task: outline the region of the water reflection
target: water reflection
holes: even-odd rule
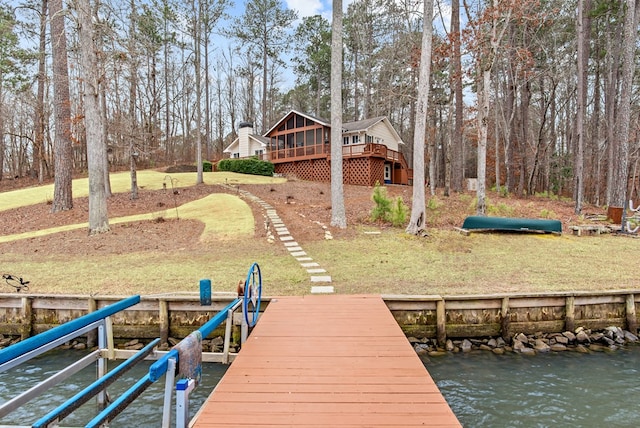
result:
[[[0,403],[4,403],[19,393],[33,386],[47,377],[85,356],[89,352],[53,350],[22,365],[0,374]],[[96,368],[91,365],[21,408],[0,419],[0,425],[30,425],[88,385],[96,379]],[[133,405],[120,414],[109,426],[113,427],[156,428],[161,425],[164,388],[164,378],[161,378],[136,400]],[[192,417],[208,396],[225,372],[227,366],[220,364],[204,364],[201,384],[191,395],[190,413]],[[147,372],[151,361],[144,361],[133,368],[107,389],[112,398],[118,397]],[[62,421],[63,426],[83,426],[98,413],[94,398]],[[119,362],[109,361],[109,369],[116,367]],[[175,420],[175,409],[171,417]]]
[[[640,425],[640,408],[636,405],[640,394],[640,379],[638,375],[640,364],[640,347],[634,346],[611,353],[580,354],[572,352],[542,354],[532,357],[511,354],[500,356],[484,351],[433,358],[423,357],[425,365],[461,423],[466,427],[543,427],[560,426],[583,427],[629,427]]]

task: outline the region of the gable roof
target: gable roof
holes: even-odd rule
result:
[[[270,141],[268,138],[259,135],[253,134],[249,134],[248,138],[257,142],[263,147],[267,147]],[[239,136],[233,142],[228,145],[223,151],[223,153],[233,153],[238,148],[239,142]]]
[[[386,116],[380,116],[380,117],[345,123],[343,125],[343,132],[366,132],[376,125],[382,122],[383,125],[387,127],[393,136],[398,142],[400,144],[404,144],[400,136],[395,129],[391,124],[389,120]]]
[[[323,119],[315,117],[311,115],[297,111],[292,109],[279,120],[266,132],[262,135],[268,135],[275,129],[292,114],[296,114],[311,120],[323,126],[330,127],[331,125],[330,123]]]

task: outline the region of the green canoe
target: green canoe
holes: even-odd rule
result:
[[[518,232],[558,233],[562,234],[562,223],[558,220],[533,219],[523,218],[489,217],[481,216],[469,216],[464,221],[461,229],[468,230],[501,231]]]

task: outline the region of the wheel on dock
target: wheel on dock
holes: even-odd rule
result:
[[[258,319],[260,306],[261,302],[262,282],[260,267],[257,263],[253,263],[249,270],[244,286],[244,290],[243,309],[245,320],[250,327],[254,327]]]

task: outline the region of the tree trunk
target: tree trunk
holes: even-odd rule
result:
[[[77,6],[79,33],[81,72],[84,85],[84,93],[85,123],[87,143],[87,160],[89,180],[89,234],[96,234],[109,231],[107,204],[107,199],[105,189],[105,152],[100,99],[100,80],[93,25],[93,19],[89,0],[78,0]]]
[[[421,235],[425,234],[426,226],[425,176],[425,158],[424,154],[426,135],[426,128],[429,96],[431,63],[432,38],[433,0],[424,0],[423,32],[422,37],[418,84],[416,114],[413,150],[413,164],[414,174],[411,216],[406,232],[410,234]]]
[[[576,149],[574,155],[574,213],[578,215],[581,214],[583,204],[584,192],[584,161],[585,131],[585,113],[587,101],[587,69],[589,57],[589,39],[590,27],[589,22],[590,4],[590,0],[578,1],[577,28],[578,43],[577,60],[577,100],[576,123]]]
[[[197,10],[194,5],[194,13],[197,15],[194,23],[194,67],[195,71],[196,111],[196,153],[197,175],[196,185],[204,183],[203,176],[202,149],[202,134],[201,130],[202,126],[201,97],[201,17],[202,11],[200,2],[198,2]]]
[[[478,137],[477,160],[477,215],[486,215],[486,167],[487,145],[488,124],[489,114],[489,101],[491,74],[491,67],[482,70],[478,94]]]
[[[464,178],[463,149],[463,123],[464,119],[463,104],[463,95],[461,53],[460,12],[460,5],[459,0],[453,0],[451,3],[452,7],[451,14],[452,58],[453,66],[454,106],[455,104],[454,117],[454,131],[452,136],[451,159],[451,183],[452,187],[455,192],[461,192],[464,188],[463,182]]]
[[[44,177],[44,165],[45,161],[44,144],[45,122],[44,104],[46,80],[46,66],[45,62],[46,52],[46,26],[47,4],[47,0],[42,0],[40,19],[39,48],[38,57],[37,94],[35,111],[34,136],[34,149],[33,154],[34,170],[37,166],[39,184],[42,184]],[[1,164],[0,171],[2,171]]]
[[[346,228],[347,225],[344,200],[342,144],[342,56],[343,49],[342,32],[342,0],[333,0],[333,9],[331,63],[331,194],[332,210],[331,225],[340,228]]]
[[[72,163],[71,118],[66,37],[62,0],[50,0],[49,9],[52,44],[52,58],[55,116],[54,169],[54,193],[52,207],[53,212],[73,209],[72,186]]]
[[[638,8],[640,4],[633,0],[625,0],[626,8],[624,24],[624,34],[622,48],[622,67],[620,105],[616,117],[615,137],[617,149],[617,166],[614,172],[614,178],[611,201],[611,206],[625,207],[628,183],[629,145],[629,135],[631,112],[631,101],[633,85],[634,67],[634,62],[638,21]],[[625,210],[623,210],[623,219],[622,224],[624,232],[624,216]]]

